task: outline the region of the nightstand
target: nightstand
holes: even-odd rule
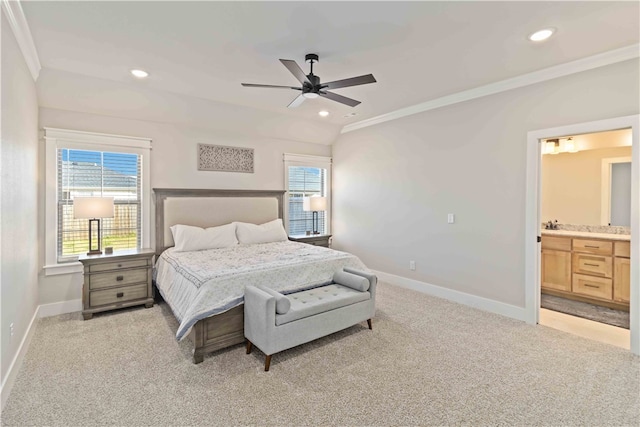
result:
[[[328,235],[299,235],[289,236],[289,240],[298,242],[305,243],[317,246],[329,247],[329,240],[333,235]]]
[[[154,305],[152,282],[152,273],[154,250],[150,249],[137,250],[117,251],[112,254],[92,255],[86,255],[80,256],[79,260],[83,265],[84,269],[83,302],[83,309],[82,313],[85,320],[91,319],[94,313],[143,304],[148,308]]]

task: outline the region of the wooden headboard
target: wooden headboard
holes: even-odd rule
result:
[[[231,190],[209,189],[169,189],[153,188],[155,200],[155,224],[156,228],[155,239],[156,255],[160,255],[167,248],[173,246],[173,238],[169,227],[177,224],[191,225],[205,228],[227,224],[234,221],[246,222],[259,224],[283,217],[283,204],[284,190]]]

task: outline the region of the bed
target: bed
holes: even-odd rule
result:
[[[345,252],[289,241],[240,245],[230,248],[212,249],[190,252],[177,252],[173,247],[173,238],[170,227],[177,224],[191,225],[205,228],[237,222],[261,224],[283,217],[283,203],[284,191],[183,189],[154,189],[156,221],[156,251],[155,286],[170,307],[179,324],[176,334],[178,340],[188,337],[193,344],[193,363],[202,363],[205,354],[244,342],[244,325],[243,306],[244,286],[262,284],[285,293],[311,288],[329,283],[334,272],[345,267],[366,269],[358,258]]]

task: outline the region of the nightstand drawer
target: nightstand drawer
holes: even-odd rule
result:
[[[90,292],[89,303],[91,307],[128,301],[145,298],[147,297],[147,286],[146,282],[141,284],[118,288],[116,288]]]
[[[612,257],[608,256],[589,255],[585,254],[574,253],[572,262],[573,268],[573,272],[577,273],[600,276],[608,278],[612,277],[613,266],[612,261]]]
[[[138,260],[125,261],[106,263],[95,264],[89,266],[89,272],[93,273],[98,272],[113,270],[126,269],[130,268],[143,267],[147,267],[147,259],[136,259]]]
[[[611,300],[613,295],[613,288],[611,279],[574,274],[573,277],[573,286],[572,288],[574,293],[590,296],[603,299]]]
[[[147,281],[149,268],[145,268],[128,270],[94,274],[88,275],[89,289],[92,290],[110,287],[119,286],[140,282]]]
[[[592,254],[611,255],[613,252],[613,243],[609,241],[578,239],[573,238],[573,250],[577,252],[592,253]]]

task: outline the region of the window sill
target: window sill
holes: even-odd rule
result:
[[[46,276],[50,276],[68,274],[83,273],[83,265],[78,261],[74,261],[76,262],[72,262],[61,264],[44,265],[43,269]]]

